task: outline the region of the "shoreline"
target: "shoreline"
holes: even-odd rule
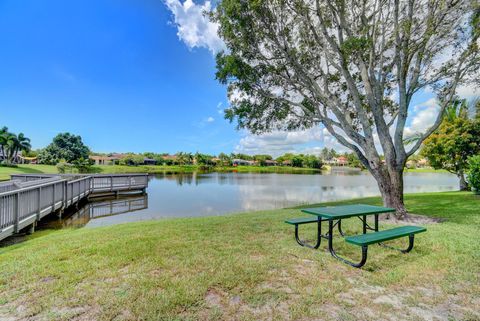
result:
[[[158,174],[171,173],[216,172],[260,173],[309,174],[319,174],[333,170],[355,170],[362,171],[361,169],[348,167],[332,167],[328,165],[324,165],[322,169],[289,167],[285,166],[239,166],[235,167],[231,166],[222,166],[207,168],[202,168],[202,166],[190,165],[180,166],[174,165],[170,166],[156,165],[141,165],[137,166],[115,165],[103,165],[99,166],[92,166],[91,174],[101,173],[105,174],[138,173]],[[4,181],[9,180],[10,174],[54,174],[59,172],[54,165],[41,165],[21,164],[16,167],[6,167],[0,166],[0,181]],[[405,173],[449,173],[444,170],[436,170],[429,168],[420,168],[418,169],[405,169]]]

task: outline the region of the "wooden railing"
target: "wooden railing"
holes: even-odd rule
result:
[[[92,191],[95,192],[121,191],[132,190],[145,189],[148,185],[148,175],[142,174],[116,174],[114,175],[96,175],[92,176]]]
[[[92,191],[91,185],[92,177],[89,176],[67,181],[66,185],[65,208],[77,202],[83,198],[89,195]]]
[[[78,202],[82,199],[94,193],[116,192],[138,190],[145,190],[148,185],[148,175],[144,174],[89,175],[68,175],[30,174],[20,175],[12,175],[12,181],[0,183],[0,240],[28,226],[32,225],[46,215],[56,211],[70,206]]]
[[[23,187],[12,190],[6,192],[0,193],[0,239],[17,232],[27,226],[32,224],[46,215],[60,209],[63,205],[66,180],[61,178],[52,179],[49,178],[37,180],[37,184],[30,186]]]
[[[0,185],[0,193],[1,193],[17,189],[19,188],[18,182],[14,181],[8,181],[6,182],[1,182]]]

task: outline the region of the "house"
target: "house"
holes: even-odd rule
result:
[[[282,163],[283,166],[292,166],[292,161],[290,160],[284,160]]]
[[[148,158],[144,158],[144,163],[142,164],[147,165],[156,165],[157,161],[154,159]]]
[[[406,163],[406,167],[410,169],[413,169],[417,167],[417,161],[413,160],[408,160]]]
[[[265,160],[265,166],[277,166],[278,163],[274,160]]]
[[[347,166],[348,164],[348,159],[344,156],[339,156],[339,157],[332,159],[334,160],[334,164],[337,166]]]
[[[20,155],[18,155],[18,159],[20,163],[25,164],[37,164],[37,157],[24,157]]]
[[[251,166],[255,164],[255,162],[254,161],[250,161],[241,159],[233,159],[232,161],[232,165],[235,166]]]
[[[112,156],[96,155],[93,155],[89,156],[89,160],[90,158],[93,162],[94,160],[95,165],[113,165],[118,162],[121,158],[122,157],[117,156],[113,156],[115,154],[112,154]]]
[[[417,167],[420,168],[424,168],[429,166],[429,163],[427,159],[425,158],[423,158],[417,161]]]

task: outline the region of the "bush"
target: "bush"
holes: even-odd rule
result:
[[[469,166],[467,179],[470,185],[476,193],[480,193],[480,155],[478,155],[469,158],[468,163]]]
[[[92,170],[92,164],[90,160],[81,158],[73,162],[73,166],[77,169],[78,173],[90,173]]]
[[[14,168],[18,167],[17,165],[7,160],[3,160],[0,164],[0,166],[5,167],[10,167]]]
[[[66,161],[60,161],[56,166],[57,169],[60,174],[71,173],[72,173],[73,165],[65,162]]]

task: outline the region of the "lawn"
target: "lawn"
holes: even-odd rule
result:
[[[370,246],[368,264],[362,269],[354,269],[332,258],[323,243],[319,251],[300,247],[294,241],[292,227],[283,223],[284,219],[299,216],[298,208],[215,217],[174,219],[129,224],[100,228],[36,232],[26,242],[0,248],[0,317],[29,320],[332,320],[479,320],[478,308],[480,295],[480,243],[477,235],[480,225],[480,198],[469,193],[442,193],[407,195],[406,204],[410,212],[444,218],[444,223],[427,225],[428,232],[417,236],[415,249],[406,255],[377,246]],[[339,237],[335,244],[342,255],[359,258],[359,248],[347,244]],[[359,233],[360,221],[346,220],[343,225],[348,234]],[[378,197],[344,202],[380,204]],[[396,244],[406,245],[405,239]]]
[[[406,168],[405,171],[405,173],[411,172],[414,173],[450,173],[447,171],[442,169],[438,169],[438,170],[433,168],[427,167],[429,168],[420,168],[410,169]]]
[[[152,174],[159,173],[191,173],[200,170],[200,167],[195,165],[185,165],[183,166],[175,165],[170,166],[154,165],[126,166],[124,165],[104,165],[100,166],[92,166],[92,172],[95,173],[111,174],[120,173],[148,173]],[[262,167],[258,166],[239,166],[237,167],[229,166],[223,167],[215,167],[211,170],[223,172],[244,172],[267,173],[306,173],[319,172],[322,170],[310,168],[279,167],[281,166]],[[10,179],[10,174],[16,174],[53,173],[58,173],[57,168],[52,165],[36,165],[24,164],[17,167],[0,167],[0,181]]]
[[[18,165],[18,167],[6,167],[0,166],[0,181],[5,180],[9,180],[11,174],[27,174],[50,173],[56,173],[58,172],[55,166],[49,165],[36,165],[25,164],[21,165]]]

